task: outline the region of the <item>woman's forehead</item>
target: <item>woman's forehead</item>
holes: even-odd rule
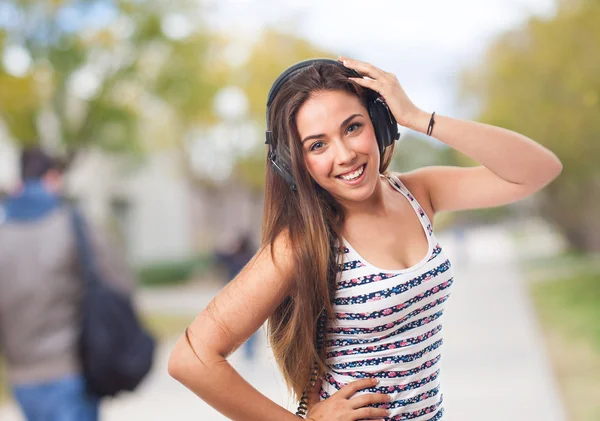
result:
[[[319,133],[324,133],[330,130],[338,130],[340,123],[353,114],[360,114],[365,115],[366,110],[359,100],[357,96],[345,91],[326,91],[313,94],[302,106],[297,113],[296,119],[296,123],[301,137]]]

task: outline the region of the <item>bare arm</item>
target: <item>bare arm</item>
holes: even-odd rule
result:
[[[485,124],[436,115],[436,123],[433,130],[433,136],[483,165],[465,168],[442,166],[425,167],[414,171],[412,177],[419,178],[428,189],[432,206],[435,213],[449,211],[495,207],[518,201],[540,190],[558,176],[562,169],[562,165],[558,158],[548,149],[521,134],[505,129]],[[420,113],[412,128],[425,132],[429,122],[430,114]]]
[[[276,262],[271,259],[270,248],[259,251],[246,267],[221,291],[197,317],[189,327],[191,348],[184,334],[180,339],[172,352],[169,362],[169,373],[215,409],[234,421],[296,421],[297,417],[259,392],[240,376],[227,361],[227,357],[245,340],[257,330],[290,292],[291,285],[290,278],[287,273],[291,264],[291,258],[286,240],[279,238],[275,246]]]

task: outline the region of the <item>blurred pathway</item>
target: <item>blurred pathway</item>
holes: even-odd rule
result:
[[[447,421],[519,421],[524,420],[567,421],[541,340],[540,332],[515,263],[515,247],[500,229],[469,232],[460,245],[451,235],[437,235],[455,264],[456,280],[447,313],[443,373]],[[185,421],[190,420],[219,421],[227,420],[167,375],[166,365],[169,352],[173,345],[172,341],[161,344],[154,371],[137,393],[104,403],[102,421],[161,420]],[[255,362],[246,362],[241,352],[236,352],[230,360],[234,367],[263,393],[278,403],[293,410],[294,405],[278,372],[263,335],[258,342],[259,351]],[[218,289],[218,285],[191,291],[185,290],[155,293],[147,292],[140,296],[141,306],[161,312],[195,313],[205,306]],[[6,405],[0,409],[0,421],[21,421],[14,406]]]
[[[517,261],[521,252],[502,230],[482,229],[469,234],[462,248],[452,238],[440,237],[440,242],[450,250],[450,259],[455,261],[456,280],[446,315],[444,364],[443,369],[446,407],[449,421],[469,421],[473,420],[500,421],[542,420],[547,421],[566,421],[567,417],[544,345],[541,331],[527,293],[527,285],[518,270]],[[457,254],[463,257],[451,259]]]

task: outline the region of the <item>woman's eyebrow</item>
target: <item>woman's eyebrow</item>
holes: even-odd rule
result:
[[[361,114],[357,113],[355,113],[350,116],[343,121],[340,125],[340,127],[344,127],[347,124],[354,118],[358,116],[362,116]],[[308,140],[312,139],[321,138],[325,136],[325,134],[314,134],[316,135],[311,135],[304,138],[301,143],[303,143]]]

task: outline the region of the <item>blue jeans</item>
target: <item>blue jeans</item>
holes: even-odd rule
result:
[[[255,332],[245,343],[243,346],[244,351],[244,355],[247,360],[254,360],[256,352],[256,343],[258,338],[259,332]]]
[[[88,395],[85,389],[85,381],[81,375],[73,375],[43,383],[27,385],[13,386],[14,395],[28,421],[99,421],[99,399]]]

